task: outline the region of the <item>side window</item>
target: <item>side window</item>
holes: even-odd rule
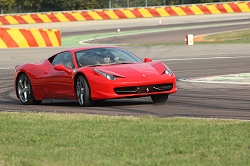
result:
[[[62,52],[64,53],[60,53],[56,55],[55,56],[52,62],[52,66],[53,64],[54,66],[60,64],[62,64],[66,67],[70,69],[73,69],[74,67],[74,66],[71,54],[70,52]]]
[[[53,60],[52,63],[54,66],[59,64],[63,64],[63,59],[64,61],[63,54],[65,53],[60,53],[56,55]]]

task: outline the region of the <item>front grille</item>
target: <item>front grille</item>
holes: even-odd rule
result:
[[[173,85],[174,84],[158,84],[156,85],[152,85],[140,86],[124,87],[118,88],[114,88],[115,93],[118,94],[135,94],[146,93],[155,92],[168,91],[172,89]]]
[[[115,88],[114,90],[116,94],[134,94],[138,92],[139,88],[140,87],[135,86],[133,87],[129,87]]]
[[[155,91],[167,91],[172,89],[173,88],[173,84],[159,84],[154,86]]]

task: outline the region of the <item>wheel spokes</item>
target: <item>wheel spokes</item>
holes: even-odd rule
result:
[[[79,78],[77,82],[77,92],[78,100],[81,105],[84,104],[84,83],[82,79],[83,78]]]
[[[28,79],[25,77],[24,77],[20,79],[18,83],[18,91],[20,99],[24,102],[27,102],[29,98],[30,92],[30,85]]]

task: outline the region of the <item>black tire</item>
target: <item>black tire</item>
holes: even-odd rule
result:
[[[16,83],[16,91],[18,95],[20,102],[25,105],[37,105],[41,103],[43,101],[41,100],[35,100],[34,97],[31,83],[30,82],[29,77],[24,73],[22,74],[18,77],[18,79]]]
[[[163,103],[167,101],[168,97],[169,96],[165,94],[161,94],[159,95],[152,95],[151,98],[154,103]]]
[[[79,104],[81,105],[79,106],[85,106],[85,107],[93,105],[94,103],[91,98],[90,95],[90,89],[88,84],[87,81],[84,76],[80,75],[77,79],[76,84],[76,92]]]

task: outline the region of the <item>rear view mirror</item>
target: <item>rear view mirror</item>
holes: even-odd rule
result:
[[[152,59],[150,58],[144,58],[144,62],[148,63],[146,62],[152,62]]]
[[[72,72],[63,65],[61,64],[57,64],[59,65],[54,66],[54,69],[58,71],[64,71],[69,74],[72,74]]]

